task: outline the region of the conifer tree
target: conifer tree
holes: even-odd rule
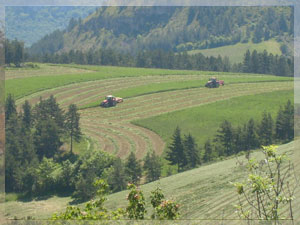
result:
[[[121,191],[122,190],[126,189],[127,181],[128,183],[128,178],[125,173],[125,167],[121,159],[119,157],[114,161],[113,166],[113,170],[109,177],[108,178],[108,182],[113,192]]]
[[[5,102],[5,120],[6,124],[7,122],[13,114],[17,114],[16,108],[15,101],[12,95],[10,94],[8,94],[8,95]]]
[[[140,163],[137,159],[134,153],[132,152],[131,152],[128,157],[125,164],[125,172],[129,179],[129,181],[137,185],[140,180],[142,173],[142,168]]]
[[[184,150],[185,153],[187,158],[187,163],[189,168],[195,168],[196,166],[201,164],[199,153],[198,148],[197,150],[197,145],[194,138],[191,134],[186,135],[188,136],[185,135],[185,139],[183,140]]]
[[[161,172],[162,164],[160,160],[159,156],[156,155],[155,152],[149,153],[151,152],[147,152],[147,154],[144,160],[144,165],[143,167],[146,174],[146,180],[147,182],[151,182],[159,179],[161,175]]]
[[[37,155],[38,155],[40,160],[44,157],[51,158],[57,153],[62,144],[59,134],[59,129],[57,125],[54,120],[50,118],[46,118],[45,120],[39,120],[35,128],[36,128],[34,135],[34,143]]]
[[[78,143],[81,137],[81,131],[79,123],[80,117],[80,116],[77,110],[77,106],[74,104],[70,104],[69,107],[68,111],[66,114],[66,120],[65,125],[66,123],[66,129],[69,134],[70,138],[70,145],[71,143],[70,151],[72,154],[73,144],[73,138]]]
[[[263,112],[262,119],[259,128],[258,135],[259,133],[260,143],[265,146],[272,144],[273,140],[273,121],[272,117],[270,113]]]
[[[25,127],[26,128],[28,129],[31,128],[32,124],[32,116],[31,107],[28,101],[29,100],[26,100],[22,107],[23,109],[23,116],[22,120]]]
[[[212,160],[212,146],[209,139],[205,142],[204,149],[204,156],[203,158],[204,162],[207,162]]]
[[[172,165],[177,165],[177,169],[179,173],[185,166],[186,166],[187,162],[181,137],[181,131],[179,127],[177,126],[174,132],[172,139],[173,139],[171,145],[167,148],[169,148],[169,152],[168,150],[166,158],[169,162],[170,161],[171,166]]]
[[[225,120],[221,125],[217,135],[216,136],[217,141],[221,144],[224,149],[224,152],[227,156],[232,154],[234,153],[233,144],[234,140],[233,129],[231,124],[229,121]]]
[[[259,147],[259,139],[257,133],[255,124],[253,119],[251,118],[248,122],[246,127],[245,140],[245,144],[246,150],[250,150]]]

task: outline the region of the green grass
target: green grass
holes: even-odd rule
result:
[[[279,91],[268,93],[246,96],[233,98],[229,100],[222,101],[183,110],[168,113],[157,116],[139,120],[133,121],[134,124],[147,128],[155,132],[162,137],[162,138],[166,143],[170,143],[171,138],[176,126],[180,127],[184,135],[190,133],[195,137],[196,141],[201,148],[203,147],[204,143],[208,138],[212,139],[220,125],[225,119],[229,121],[235,126],[242,125],[253,117],[256,121],[261,119],[261,115],[263,111],[270,112],[274,120],[280,105],[285,105],[289,98],[292,102],[294,98],[292,89],[289,91]]]
[[[269,53],[281,55],[280,44],[274,40],[268,40],[270,41],[266,41],[259,43],[255,44],[253,43],[240,43],[233,45],[225,46],[216,48],[200,50],[192,50],[187,53],[191,54],[202,53],[203,55],[208,56],[213,56],[218,57],[216,56],[220,55],[223,57],[228,56],[230,60],[231,63],[239,63],[243,62],[245,52],[249,49],[251,53],[253,50],[257,50],[258,52],[262,52],[266,49]]]
[[[232,158],[222,161],[205,165],[195,169],[168,177],[163,178],[158,181],[143,185],[140,187],[143,191],[147,200],[146,205],[148,212],[148,216],[152,213],[149,200],[150,191],[160,186],[165,194],[166,198],[176,200],[180,205],[180,209],[181,219],[236,219],[235,224],[241,224],[233,206],[237,201],[236,189],[229,183],[237,181],[244,180],[246,176],[244,169],[236,164],[236,160],[233,156]],[[6,202],[4,206],[6,210],[6,215],[9,219],[15,217],[20,218],[25,218],[32,215],[35,219],[43,219],[50,218],[53,213],[64,211],[69,202],[73,199],[69,197],[60,197],[54,196],[43,200],[36,200],[28,202],[16,201]],[[121,191],[107,196],[107,201],[104,205],[109,209],[115,209],[119,207],[125,208],[127,205],[126,196],[129,191]],[[294,142],[283,145],[279,147],[279,153],[287,152],[294,163],[297,174],[300,168],[297,163],[300,159],[300,151],[296,151],[295,146],[299,146],[299,140]],[[294,218],[296,218],[296,224],[299,222],[300,210],[299,189],[297,190],[294,205]],[[262,155],[258,150],[250,155],[261,160]],[[238,160],[246,162],[245,156],[241,156]],[[214,224],[215,221],[212,221],[206,224]],[[199,224],[199,221],[196,221],[192,224]],[[179,225],[184,221],[177,221]],[[1,207],[4,203],[0,203]],[[81,203],[79,206],[85,205]]]
[[[194,88],[204,87],[205,84],[210,76],[200,76],[198,80],[175,81],[159,83],[155,83],[128,88],[112,93],[114,96],[118,96],[124,98],[129,98],[144,95],[161,92]],[[254,75],[256,76],[250,75],[244,75],[237,74],[233,75],[222,75],[218,76],[219,79],[225,81],[225,85],[236,83],[241,83],[264,82],[291,81],[294,79],[291,77],[282,77],[267,75],[260,75],[262,76]],[[82,109],[87,108],[94,107],[99,105],[99,100],[91,102],[81,107]]]
[[[6,96],[8,93],[12,93],[16,99],[32,94],[36,92],[44,90],[58,87],[70,84],[89,81],[105,79],[109,78],[128,77],[150,76],[157,75],[175,75],[208,74],[212,74],[212,72],[193,71],[183,70],[173,70],[155,69],[133,68],[121,67],[99,66],[87,66],[67,65],[63,66],[69,67],[93,69],[96,71],[92,73],[62,74],[59,76],[40,76],[30,77],[15,79],[6,80],[5,84],[6,86]],[[40,71],[43,73],[43,70]]]

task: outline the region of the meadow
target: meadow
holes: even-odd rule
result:
[[[228,119],[234,125],[246,122],[250,117],[259,120],[263,111],[271,112],[274,119],[280,105],[285,104],[288,99],[293,100],[293,78],[279,77],[268,75],[221,73],[198,71],[190,71],[111,67],[72,65],[42,65],[32,77],[24,71],[24,78],[19,70],[10,70],[12,79],[6,80],[6,93],[11,93],[17,98],[16,102],[19,109],[26,99],[32,104],[38,103],[40,97],[46,98],[53,94],[60,105],[65,110],[69,104],[75,103],[80,107],[81,127],[86,138],[80,143],[74,146],[74,153],[81,154],[83,148],[88,149],[92,148],[106,151],[125,159],[131,151],[135,152],[138,159],[142,159],[148,151],[154,151],[161,156],[168,145],[174,130],[177,125],[181,128],[184,134],[191,132],[196,138],[198,145],[202,148],[203,141],[215,133],[220,124],[224,119]],[[226,218],[231,219],[236,217],[232,205],[235,201],[234,188],[228,183],[244,177],[243,171],[236,167],[236,160],[232,158],[225,161],[209,164],[196,169],[164,178],[158,181],[141,186],[148,197],[150,191],[160,184],[168,198],[173,198],[181,204],[181,210],[182,218]],[[25,200],[17,200],[16,196],[10,194],[5,205],[7,218],[32,216],[41,219],[48,218],[55,212],[63,210],[72,199],[65,196],[47,196],[43,199]],[[124,102],[112,108],[89,107],[98,105],[102,100],[104,96],[110,94],[115,94],[125,98]],[[125,198],[127,191],[108,195],[107,208],[126,206]],[[220,79],[225,80],[225,86],[214,89],[203,88],[207,79],[212,76],[216,76]],[[282,146],[283,151],[291,151],[292,144]],[[66,73],[70,69],[76,69],[76,73]],[[69,147],[67,141],[63,148],[68,151]],[[55,71],[56,66],[59,70]]]
[[[293,103],[294,97],[293,90],[286,90],[284,91],[279,91],[232,98],[228,100],[220,101],[201,106],[181,110],[139,120],[133,121],[133,123],[151,130],[160,135],[166,143],[170,143],[172,135],[177,125],[181,128],[182,133],[186,135],[190,133],[194,136],[199,147],[203,148],[205,142],[209,137],[211,141],[220,125],[224,120],[228,120],[235,127],[239,125],[241,126],[245,123],[252,117],[256,122],[260,122],[263,112],[270,112],[275,121],[279,107],[286,104],[287,100],[291,100]]]
[[[225,86],[215,89],[203,88],[212,72],[196,71],[179,71],[150,69],[70,65],[50,65],[44,66],[40,65],[41,76],[10,79],[6,81],[6,93],[12,93],[17,99],[16,103],[19,109],[26,99],[32,104],[37,103],[41,97],[45,99],[53,94],[62,108],[66,109],[69,104],[75,103],[80,108],[81,120],[81,126],[84,133],[89,138],[84,146],[93,144],[97,148],[124,158],[133,150],[139,159],[143,158],[147,152],[153,150],[158,154],[162,154],[168,143],[176,126],[181,124],[183,120],[189,121],[182,129],[185,134],[188,130],[195,135],[199,145],[203,145],[203,140],[215,132],[224,117],[218,117],[213,124],[210,119],[198,119],[207,117],[215,111],[222,112],[228,110],[226,104],[222,107],[217,109],[213,108],[207,111],[201,107],[210,103],[219,102],[214,105],[220,105],[220,101],[227,99],[230,103],[232,98],[278,91],[290,91],[292,97],[293,83],[293,78],[268,75],[223,73],[219,73],[218,78],[225,80]],[[112,108],[105,109],[97,107],[105,96],[109,94],[113,94],[124,98],[124,102]],[[250,114],[243,114],[248,120],[247,115],[254,115],[257,110],[247,110],[250,106],[255,109],[256,100],[248,105],[238,103],[249,101],[241,99],[231,107],[234,112],[241,112],[246,109]],[[57,75],[64,67],[68,69],[72,68],[83,69],[96,72]],[[272,105],[278,111],[278,101],[274,102],[262,98],[259,102]],[[50,68],[60,68],[55,76],[41,75],[49,72]],[[205,127],[211,127],[211,132],[206,131],[204,136],[199,131]],[[183,114],[177,117],[178,110],[187,110]],[[203,113],[201,117],[196,117],[198,110]],[[196,129],[195,120],[200,122]],[[284,99],[286,95],[281,95],[279,99]],[[112,68],[111,72],[105,72]],[[274,99],[278,99],[275,95]]]
[[[246,177],[244,166],[246,162],[245,156],[240,156],[236,158],[233,157],[219,162],[203,165],[201,167],[188,171],[167,177],[151,183],[140,186],[148,200],[146,204],[148,215],[151,213],[149,198],[150,192],[157,187],[161,187],[167,198],[177,201],[180,205],[181,220],[177,221],[180,225],[187,218],[191,224],[207,224],[223,222],[227,224],[240,224],[246,221],[241,221],[235,211],[234,205],[238,202],[237,194],[235,188],[230,182],[243,181]],[[18,218],[24,218],[28,215],[36,219],[46,219],[51,217],[53,213],[64,211],[65,207],[73,200],[69,197],[48,196],[46,199],[37,199],[33,201],[13,201],[13,196],[10,196],[12,200],[5,203],[6,211],[6,217],[11,218],[15,216]],[[296,174],[300,173],[300,165],[296,162],[300,161],[299,140],[280,146],[278,150],[281,153],[287,153],[294,164]],[[129,191],[121,191],[107,196],[107,201],[104,205],[109,209],[114,209],[127,206],[126,196]],[[298,189],[293,205],[295,224],[300,223],[299,211],[300,213],[300,193]],[[262,154],[257,150],[250,155],[258,159],[262,159]],[[236,163],[238,159],[242,164]],[[285,224],[289,224],[289,221],[285,221]],[[282,211],[286,211],[285,207]],[[83,206],[83,203],[78,206]]]
[[[250,42],[246,43],[240,43],[233,45],[231,45],[220,47],[208,49],[198,50],[194,50],[188,51],[188,54],[194,54],[201,53],[207,57],[211,56],[218,57],[218,55],[222,56],[223,57],[228,56],[230,60],[231,63],[239,63],[243,62],[245,52],[248,50],[252,51],[257,50],[257,52],[263,52],[266,48],[268,51],[268,53],[272,53],[274,55],[281,55],[280,45],[277,41],[273,40],[267,40],[269,41],[264,41],[260,43],[254,43]]]

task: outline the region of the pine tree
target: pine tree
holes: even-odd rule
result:
[[[246,150],[250,150],[259,147],[259,140],[256,129],[255,124],[253,119],[251,118],[248,122],[246,127],[245,140],[245,144]]]
[[[255,49],[252,53],[251,58],[251,72],[254,73],[258,73],[260,67],[260,63],[258,54],[256,50]]]
[[[10,118],[12,115],[16,115],[17,113],[16,108],[15,101],[12,95],[10,94],[8,94],[8,95],[5,102],[5,120],[6,124],[7,122]]]
[[[227,156],[232,154],[234,153],[233,144],[234,139],[233,134],[233,129],[231,124],[229,121],[225,120],[221,125],[217,135],[216,136],[217,141],[221,144],[224,149],[224,152]]]
[[[63,111],[59,106],[59,105],[53,95],[51,95],[48,99],[44,100],[40,97],[40,101],[34,108],[34,118],[37,124],[39,120],[46,120],[50,118],[51,119],[55,122],[58,128],[57,132],[58,132],[60,136],[64,132],[65,126],[65,116]]]
[[[204,162],[207,162],[212,160],[212,146],[209,139],[205,142],[204,149],[204,156],[203,158]]]
[[[108,178],[108,182],[113,192],[117,192],[126,189],[126,184],[127,186],[128,179],[125,173],[125,167],[123,163],[119,157],[114,161],[113,166],[113,170],[109,177]]]
[[[252,70],[251,65],[251,54],[249,50],[250,49],[248,49],[245,54],[244,56],[243,67],[243,72],[244,72],[248,73],[252,71],[251,68]]]
[[[160,160],[159,156],[156,155],[155,152],[149,153],[151,152],[147,152],[147,154],[144,160],[144,167],[143,165],[144,170],[146,173],[146,180],[147,182],[151,182],[159,179],[161,175],[161,172],[162,164]]]
[[[134,153],[132,151],[129,155],[125,164],[125,172],[128,177],[129,177],[129,181],[137,185],[140,180],[142,173],[142,168],[140,163],[137,159]]]
[[[188,167],[191,168],[195,168],[196,166],[201,164],[199,153],[198,148],[197,150],[197,145],[194,138],[190,133],[189,135],[185,135],[185,139],[183,141],[184,151],[186,155],[187,159]]]
[[[51,158],[57,153],[62,144],[59,134],[59,129],[54,120],[50,118],[48,118],[44,120],[39,120],[35,128],[36,129],[34,133],[34,143],[37,155],[38,155],[40,160],[44,157]]]
[[[260,143],[265,146],[269,145],[273,143],[273,120],[270,113],[263,112],[262,119],[259,128],[258,135],[259,133]]]
[[[243,150],[244,150],[244,137],[243,132],[240,126],[238,126],[234,131],[233,136],[233,140],[234,152],[237,153]]]
[[[22,107],[23,109],[23,120],[22,118],[24,126],[28,129],[31,128],[32,124],[32,116],[31,107],[28,101],[26,100]]]
[[[65,121],[66,126],[66,130],[68,131],[70,138],[70,145],[71,143],[70,151],[72,154],[73,144],[73,138],[78,143],[81,137],[81,131],[79,123],[80,117],[80,116],[77,110],[77,106],[74,104],[70,104],[69,107],[68,111],[66,114],[66,123]]]
[[[180,172],[184,167],[187,163],[186,161],[186,157],[184,153],[184,149],[181,137],[181,132],[179,127],[177,125],[177,127],[174,132],[173,137],[172,136],[173,141],[169,147],[168,146],[169,150],[167,153],[166,159],[169,161],[171,165],[177,165],[177,171]]]

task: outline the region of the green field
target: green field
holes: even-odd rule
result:
[[[6,80],[6,93],[12,93],[15,97],[17,99],[33,93],[66,85],[82,82],[106,79],[110,78],[131,77],[162,75],[181,75],[204,74],[204,72],[199,71],[177,70],[152,69],[120,67],[100,66],[92,66],[70,65],[50,65],[53,67],[43,66],[39,69],[34,69],[36,76],[28,77],[31,72],[31,75],[33,70],[26,69],[22,70],[8,69],[8,73],[7,77],[11,77],[15,78]],[[79,72],[69,74],[70,72],[70,68],[74,68],[81,69],[79,74]],[[85,73],[81,73],[84,69],[89,70]],[[214,74],[211,72],[205,72],[205,74]],[[92,74],[90,70],[93,70]]]
[[[113,95],[117,96],[121,96],[123,98],[128,98],[155,93],[162,92],[177,90],[181,90],[193,88],[200,88],[200,87],[204,88],[205,83],[206,83],[210,76],[203,75],[196,80],[184,80],[180,82],[177,81],[160,83],[155,83],[127,88],[121,90],[113,93]],[[246,75],[237,75],[228,74],[224,75],[218,75],[218,79],[227,81],[224,84],[228,85],[236,83],[242,83],[265,82],[274,82],[287,81],[291,81],[294,79],[291,77],[282,77],[267,75],[258,76],[245,74]],[[85,105],[80,108],[85,108],[94,107],[99,105],[99,100]]]
[[[137,125],[142,126],[155,132],[161,136],[166,143],[169,143],[176,126],[178,126],[182,129],[182,133],[185,134],[191,133],[195,137],[198,144],[203,147],[204,143],[208,138],[212,139],[221,123],[225,120],[230,121],[235,126],[244,124],[251,118],[255,119],[256,121],[261,119],[261,115],[263,111],[270,112],[274,121],[280,105],[285,105],[288,99],[293,102],[294,96],[293,90],[289,91],[279,91],[261,94],[233,98],[229,100],[222,101],[178,111],[172,112],[157,116],[135,121],[133,123]]]
[[[206,138],[214,135],[221,122],[226,119],[232,122],[234,126],[246,122],[249,118],[260,119],[263,111],[271,112],[274,119],[280,105],[286,104],[287,99],[293,100],[293,78],[279,77],[268,75],[209,72],[111,67],[73,65],[59,65],[41,64],[39,69],[32,70],[10,70],[10,79],[6,81],[6,93],[12,93],[17,99],[16,103],[18,107],[27,99],[32,105],[39,101],[40,96],[46,98],[53,94],[62,108],[66,109],[69,104],[76,103],[80,108],[82,131],[87,138],[74,146],[75,153],[79,154],[88,148],[103,150],[124,158],[132,151],[136,153],[137,158],[142,159],[149,150],[153,150],[159,155],[163,154],[176,126],[180,126],[184,134],[190,133],[196,137],[197,143],[201,147]],[[235,158],[207,165],[187,172],[164,178],[159,181],[142,186],[147,195],[159,183],[169,199],[173,198],[181,204],[181,210],[182,218],[237,218],[233,211],[232,205],[235,200],[234,188],[229,185],[229,181],[234,181],[244,177],[243,172],[236,168]],[[55,212],[63,210],[72,199],[68,197],[48,196],[43,199],[28,201],[16,201],[17,196],[13,194],[9,196],[5,205],[7,218],[32,216],[36,218],[48,218]],[[106,94],[114,94],[125,98],[124,102],[112,108],[106,108],[95,107],[82,109],[88,104],[98,104]],[[112,208],[126,206],[126,191],[108,196],[107,207]],[[225,87],[210,89],[203,87],[208,78],[214,75],[225,81]],[[291,151],[291,143],[282,147],[284,151]],[[64,146],[65,151],[70,150],[67,142]]]
[[[258,52],[262,52],[266,50],[274,55],[279,54],[277,55],[281,55],[280,45],[277,41],[273,40],[268,40],[270,41],[265,41],[257,44],[251,43],[238,43],[238,44],[221,47],[209,49],[197,50],[192,50],[187,52],[190,54],[194,54],[201,53],[206,56],[213,56],[217,57],[219,55],[223,57],[228,56],[230,60],[231,63],[239,63],[243,62],[245,52],[248,50],[252,51],[257,50]]]
[[[161,179],[158,181],[143,185],[141,187],[145,194],[146,199],[149,199],[150,191],[160,185],[167,198],[177,201],[180,205],[181,219],[195,219],[194,224],[199,224],[203,219],[210,220],[208,219],[218,220],[225,219],[226,223],[241,224],[238,216],[235,212],[234,204],[238,203],[235,188],[229,183],[237,181],[244,180],[246,176],[243,168],[238,164],[236,158],[233,158],[223,161],[202,166],[192,170]],[[49,196],[48,198],[28,202],[24,201],[13,201],[6,202],[6,215],[9,219],[15,217],[20,218],[25,218],[28,214],[34,218],[45,219],[51,217],[52,213],[64,211],[65,207],[73,200],[69,197],[65,197]],[[300,169],[298,162],[300,159],[300,153],[299,148],[299,140],[294,142],[280,146],[279,151],[281,153],[286,152],[290,157],[295,165],[295,172],[299,175]],[[127,206],[126,196],[129,191],[124,191],[109,195],[105,206],[110,209]],[[295,225],[300,222],[299,211],[300,213],[300,193],[298,189],[294,203],[294,218],[296,218]],[[261,160],[261,154],[257,151],[251,155]],[[150,203],[151,202],[147,201],[148,216],[151,212]],[[246,161],[245,156],[240,156],[238,161]],[[210,221],[206,224],[211,224],[217,221]],[[12,200],[14,196],[9,196]],[[177,223],[181,224],[182,220]]]

